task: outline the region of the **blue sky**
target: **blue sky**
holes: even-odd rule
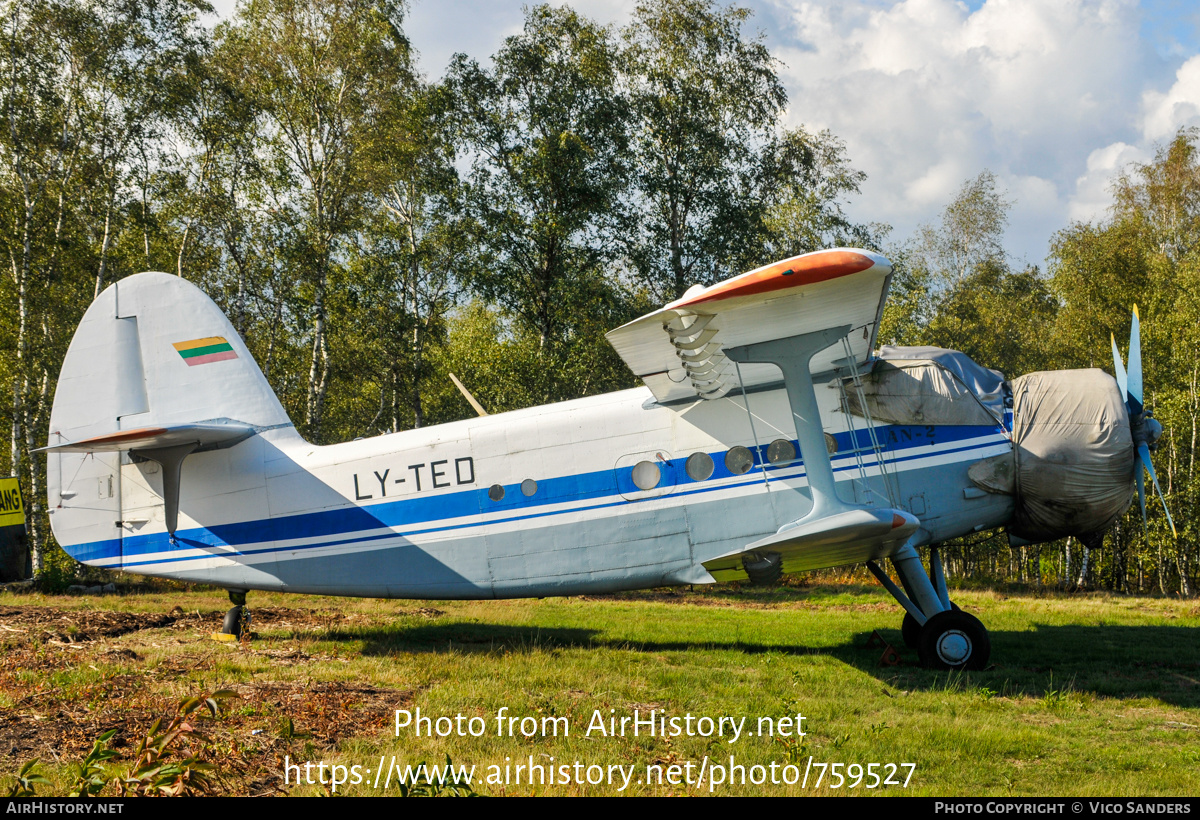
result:
[[[789,124],[830,131],[844,141],[851,163],[869,176],[861,194],[848,205],[854,219],[892,224],[894,241],[904,241],[922,224],[935,221],[963,183],[985,169],[994,172],[1012,205],[1006,243],[1016,262],[1043,265],[1054,233],[1074,222],[1102,219],[1110,202],[1109,185],[1115,173],[1146,160],[1181,127],[1200,125],[1200,11],[1195,3],[1172,0],[744,0],[754,13],[749,28],[762,34],[781,64],[780,73],[790,96]],[[413,0],[406,27],[427,77],[439,77],[456,51],[483,61],[523,25],[522,3],[499,0]],[[576,10],[604,24],[623,24],[635,5],[634,0],[573,0]],[[217,7],[227,14],[233,0],[223,0]]]

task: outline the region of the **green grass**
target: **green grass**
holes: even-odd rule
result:
[[[846,585],[753,590],[730,587],[707,591],[618,595],[609,598],[476,602],[397,602],[251,594],[251,607],[286,607],[309,612],[289,625],[254,622],[259,637],[248,648],[206,640],[226,602],[219,591],[94,598],[3,595],[0,605],[165,614],[173,608],[211,613],[205,625],[136,630],[73,651],[39,643],[40,667],[13,668],[22,652],[11,653],[0,704],[17,703],[23,687],[51,686],[66,710],[130,708],[130,737],[149,708],[200,690],[240,686],[279,693],[233,704],[213,737],[251,762],[230,780],[230,791],[253,794],[283,780],[275,756],[375,769],[384,761],[466,764],[483,776],[489,767],[526,762],[636,767],[628,794],[708,794],[710,786],[643,784],[646,767],[694,764],[693,777],[704,759],[753,766],[818,763],[915,763],[907,789],[889,787],[888,793],[948,796],[1018,795],[1186,795],[1200,793],[1200,604],[1170,599],[960,592],[955,600],[989,626],[994,667],[984,672],[952,673],[921,670],[899,637],[900,609],[877,588]],[[587,734],[592,717],[631,716],[634,709],[677,717],[746,718],[741,739]],[[418,737],[410,727],[394,733],[392,712],[420,708],[422,716],[482,718],[484,736]],[[499,783],[475,784],[485,794],[611,794],[616,785]],[[567,718],[570,735],[496,736],[500,709],[515,718]],[[868,794],[880,790],[814,788],[812,771],[809,786],[718,784],[717,794]],[[774,719],[804,714],[805,738],[748,736],[760,717]],[[875,629],[901,651],[905,665],[882,668],[866,640]],[[45,755],[43,770],[59,790],[65,786],[65,752],[61,766]],[[0,764],[0,786],[25,762],[19,755]],[[387,794],[381,787],[347,785],[338,793]],[[105,700],[102,692],[119,678],[124,696]],[[342,686],[356,691],[337,697],[313,694]],[[295,794],[321,794],[321,786],[287,787]],[[112,654],[114,648],[132,651],[138,660]]]

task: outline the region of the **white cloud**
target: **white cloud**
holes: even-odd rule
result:
[[[1075,190],[1068,204],[1067,216],[1070,221],[1092,221],[1102,216],[1112,203],[1111,184],[1119,173],[1134,163],[1146,162],[1152,159],[1152,152],[1141,146],[1130,145],[1124,142],[1116,142],[1091,152],[1087,157],[1086,170],[1076,181]]]
[[[902,238],[920,223],[934,219],[966,180],[986,167],[995,173],[1014,201],[1008,242],[1016,254],[1040,264],[1050,234],[1096,201],[1093,181],[1080,188],[1077,180],[1092,173],[1085,160],[1097,146],[1137,140],[1149,50],[1138,38],[1140,11],[1134,0],[1106,0],[1045,3],[1041,0],[988,0],[974,12],[954,0],[853,1],[841,4],[804,0],[775,0],[775,6],[789,18],[794,30],[779,35],[780,49],[792,102],[790,116],[794,123],[828,128],[846,141],[851,162],[869,174],[863,197],[852,207],[856,218],[890,221]],[[1190,84],[1179,95],[1199,101]],[[1197,59],[1195,90],[1200,90],[1200,63]]]
[[[1144,135],[1147,140],[1170,140],[1181,127],[1200,125],[1200,56],[1193,56],[1180,67],[1176,75],[1176,81],[1165,94],[1150,89],[1142,96],[1145,109]]]

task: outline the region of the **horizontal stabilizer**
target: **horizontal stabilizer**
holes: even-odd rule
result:
[[[786,526],[775,534],[755,542],[741,549],[704,562],[704,567],[720,580],[725,580],[729,572],[740,574],[745,560],[756,561],[777,555],[788,573],[866,561],[889,555],[904,544],[919,527],[920,521],[907,511],[888,508],[865,508],[847,510],[807,522]]]
[[[148,427],[112,432],[72,442],[65,442],[39,449],[39,451],[88,453],[139,450],[153,450],[184,445],[195,445],[195,450],[213,450],[232,446],[256,433],[256,427],[236,422],[224,423],[211,422]]]

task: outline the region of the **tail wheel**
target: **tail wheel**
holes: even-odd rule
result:
[[[243,606],[235,606],[227,611],[223,624],[221,632],[225,634],[237,636],[239,639],[244,635],[250,633],[250,625],[251,615],[248,609]]]
[[[934,669],[954,669],[981,670],[986,668],[990,655],[990,640],[987,630],[976,617],[960,611],[951,610],[934,614],[919,631],[918,653],[923,666]]]

